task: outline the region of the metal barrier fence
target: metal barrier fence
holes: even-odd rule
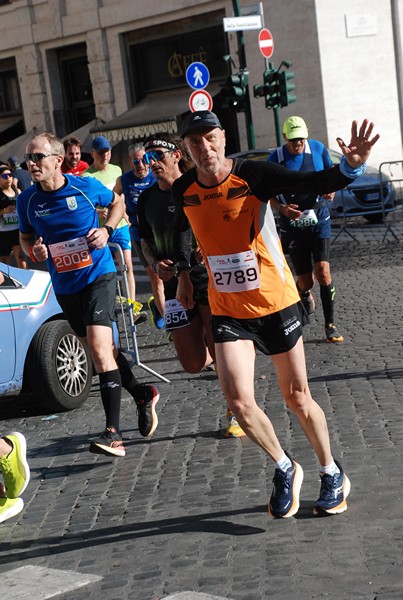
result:
[[[387,217],[396,210],[397,205],[402,202],[403,194],[403,179],[402,175],[403,161],[386,161],[381,163],[378,169],[378,186],[371,192],[368,186],[361,186],[354,184],[354,186],[349,186],[340,192],[342,199],[342,211],[335,218],[333,215],[332,219],[338,218],[342,219],[339,231],[333,239],[332,244],[336,241],[343,232],[355,241],[358,241],[355,235],[350,230],[353,226],[351,220],[357,217],[364,217],[370,223],[378,225],[383,224],[385,229],[382,241],[384,241],[389,233],[398,241],[398,237],[393,229],[393,224]],[[355,197],[357,201],[357,206],[351,207],[348,206],[348,200],[351,196]]]
[[[136,365],[157,377],[157,378],[168,383],[171,381],[141,362],[137,343],[136,330],[132,307],[125,301],[117,303],[116,307],[118,318],[116,335],[118,339],[114,341],[124,353],[130,356],[130,366]],[[126,272],[127,268],[125,264],[122,250],[119,244],[113,243],[109,243],[110,250],[117,253],[117,296],[121,298],[126,299],[130,297]]]

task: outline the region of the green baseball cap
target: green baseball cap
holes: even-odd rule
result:
[[[300,117],[296,116],[292,116],[285,120],[283,127],[283,132],[286,138],[290,140],[298,138],[302,138],[304,139],[308,138],[308,130],[305,121]]]

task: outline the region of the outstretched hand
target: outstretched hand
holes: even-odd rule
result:
[[[358,125],[358,121],[353,121],[351,129],[351,138],[350,142],[347,146],[341,138],[337,138],[337,142],[349,165],[353,168],[357,168],[367,161],[374,145],[378,140],[381,134],[376,134],[371,138],[374,126],[374,123],[364,119],[357,133]]]

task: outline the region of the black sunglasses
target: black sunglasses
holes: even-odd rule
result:
[[[38,153],[28,153],[24,155],[24,159],[27,164],[30,161],[36,163],[42,160],[47,157],[52,156],[60,156],[57,154],[53,154],[55,153],[50,154]]]
[[[155,162],[159,161],[163,161],[165,158],[165,154],[173,152],[173,150],[168,150],[164,151],[160,150],[155,150],[153,151],[145,152],[144,159],[148,165],[151,164],[151,160],[155,161]]]
[[[11,173],[2,173],[1,176],[1,178],[6,179],[11,178],[13,177]]]
[[[145,165],[149,164],[145,158],[145,157],[141,159],[133,159],[132,161],[133,165],[137,166],[138,165],[141,163],[144,165]]]

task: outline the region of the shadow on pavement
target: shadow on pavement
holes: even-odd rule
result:
[[[180,534],[194,532],[203,532],[236,536],[254,535],[266,533],[266,529],[235,523],[227,519],[233,517],[266,512],[268,508],[264,505],[250,508],[245,508],[234,510],[215,512],[136,523],[123,523],[119,526],[83,531],[76,534],[41,538],[1,544],[0,561],[3,565],[21,560],[28,560],[42,556],[71,552],[75,550],[115,543],[136,538],[146,538],[170,534]]]

